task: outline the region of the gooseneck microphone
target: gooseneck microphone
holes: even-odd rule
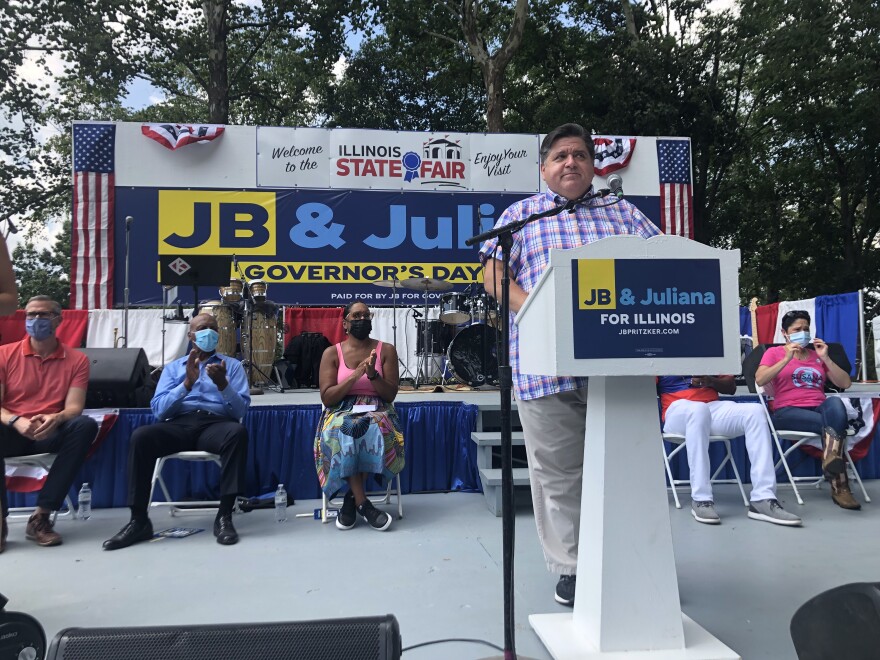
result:
[[[608,188],[612,191],[610,192],[619,198],[624,198],[623,183],[622,179],[619,175],[615,173],[610,175],[607,179]]]

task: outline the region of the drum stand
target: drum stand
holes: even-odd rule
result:
[[[273,383],[272,378],[253,363],[253,303],[248,282],[245,278],[243,282],[242,300],[243,306],[242,333],[242,343],[247,337],[248,352],[247,356],[242,355],[242,365],[246,371],[248,381],[251,385],[250,390],[250,395],[264,395],[264,387],[278,393],[284,393],[283,385]],[[253,376],[254,372],[262,376],[263,382],[258,385],[253,384]],[[248,329],[245,333],[245,324]]]
[[[396,299],[397,301],[396,286],[398,282],[396,279],[392,281],[392,319],[393,341],[396,350],[397,348]],[[409,369],[407,363],[400,357],[401,351],[397,350],[399,363],[402,368],[399,378],[400,381],[405,380],[417,381],[417,378],[414,378],[412,373]]]
[[[437,354],[429,353],[429,342],[430,336],[428,320],[428,294],[429,288],[426,286],[424,290],[424,312],[423,349],[417,360],[416,377],[414,386],[417,390],[422,384],[430,384],[431,378],[428,371],[429,358],[437,368],[442,384],[442,365],[437,360]]]

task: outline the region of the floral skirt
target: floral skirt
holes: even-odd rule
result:
[[[405,464],[404,443],[399,420],[393,405],[375,396],[360,395],[346,397],[336,405],[325,410],[314,443],[315,464],[320,485],[326,495],[331,498],[343,487],[346,478],[359,473],[379,475],[389,480],[402,470]],[[351,412],[354,405],[374,405],[376,409],[370,412]]]

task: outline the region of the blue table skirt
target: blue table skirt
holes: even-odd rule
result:
[[[406,445],[406,466],[401,475],[401,486],[404,493],[437,490],[480,491],[475,447],[470,436],[477,426],[478,406],[458,402],[396,403],[403,428]],[[320,405],[253,407],[244,420],[249,433],[247,497],[273,492],[280,480],[295,499],[314,499],[322,497],[314,464],[313,443],[321,412]],[[149,409],[122,409],[114,426],[99,449],[84,465],[70,491],[74,501],[81,482],[90,482],[94,508],[127,506],[127,464],[130,435],[134,429],[155,421]],[[212,463],[169,461],[163,471],[163,477],[174,500],[216,499],[220,470]],[[36,495],[9,492],[10,506],[33,506]],[[162,495],[157,487],[154,498],[161,501]]]

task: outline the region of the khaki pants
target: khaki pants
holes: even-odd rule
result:
[[[587,387],[525,401],[517,401],[517,408],[524,435],[528,459],[533,505],[537,530],[549,571],[558,574],[576,574],[577,562],[586,412],[587,408]]]

